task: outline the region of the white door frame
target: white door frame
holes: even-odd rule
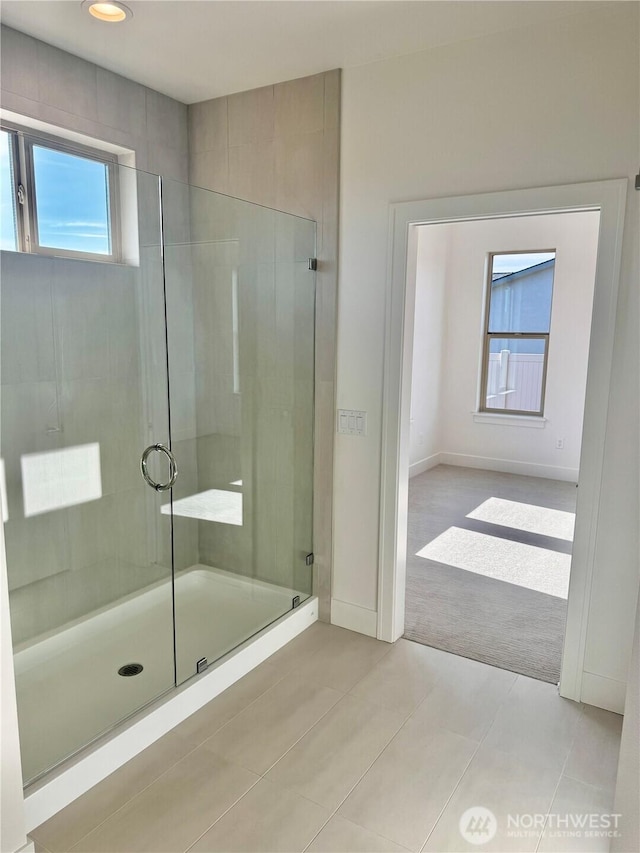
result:
[[[410,403],[414,322],[417,225],[599,209],[600,223],[585,404],[576,523],[570,579],[567,621],[559,692],[565,697],[580,701],[587,626],[595,553],[595,544],[602,477],[625,207],[628,180],[615,180],[398,203],[390,205],[387,306],[386,311],[378,585],[378,609],[377,638],[394,643],[404,632]]]

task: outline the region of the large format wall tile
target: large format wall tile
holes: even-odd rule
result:
[[[186,152],[188,147],[187,106],[165,95],[150,89],[146,89],[146,105],[147,131],[149,140],[166,147]]]
[[[191,156],[197,153],[227,148],[229,144],[228,127],[228,101],[227,97],[223,97],[191,105],[188,108],[188,134],[189,152]]]
[[[307,218],[315,220],[322,229],[323,207],[323,154],[324,132],[320,130],[312,133],[295,133],[277,138],[275,150],[275,206],[279,209]]]
[[[2,89],[20,95],[26,99],[37,101],[39,96],[38,73],[38,41],[18,31],[2,27],[1,34],[0,59],[0,72]]]
[[[146,132],[146,97],[144,88],[138,84],[126,78],[98,66],[97,71],[97,117],[100,122],[113,128],[131,128],[135,127],[140,134]]]
[[[340,74],[338,70],[189,106],[191,182],[317,220],[317,248],[309,244],[309,225],[294,217],[268,216],[266,211],[237,208],[239,229],[229,219],[225,236],[238,239],[241,346],[241,459],[245,511],[253,500],[250,519],[256,537],[255,566],[249,570],[266,579],[306,589],[308,570],[297,558],[310,546],[310,515],[313,511],[314,590],[320,596],[320,617],[328,620],[330,605],[332,475],[333,463],[335,336],[336,322]],[[219,395],[217,373],[226,374],[224,355],[204,339],[196,307],[197,379],[197,418],[199,434],[231,429],[219,413],[230,404]],[[313,308],[299,302],[308,272],[308,257],[319,255],[315,304],[315,464],[313,474],[302,461],[311,457],[303,439],[305,429],[310,435],[308,389],[302,387],[300,367],[308,361],[304,347],[312,338],[304,333],[304,314]],[[213,239],[220,226],[208,222],[215,208],[229,206],[203,194],[191,216],[197,229],[203,213],[207,223],[197,239]],[[203,248],[198,245],[195,272],[196,306],[209,283]],[[208,559],[214,554],[216,530],[201,526],[201,556]],[[313,478],[313,510],[306,496]],[[226,316],[224,307],[216,322]],[[297,382],[287,382],[292,372]],[[220,530],[220,540],[230,538]],[[293,493],[284,486],[293,483]]]
[[[275,148],[273,140],[266,140],[235,146],[229,148],[229,191],[231,195],[269,207],[276,207],[275,178]]]
[[[275,108],[274,91],[273,85],[261,88],[247,91],[228,96],[228,144],[231,147],[266,140],[274,139]]]
[[[97,66],[78,57],[43,42],[37,42],[38,62],[38,101],[76,115],[96,121],[98,117],[97,102]]]
[[[25,382],[35,382],[55,379],[54,341],[51,290],[51,277],[54,260],[34,255],[26,257],[16,252],[3,251],[1,255],[0,272],[2,287],[0,294],[0,336],[1,354],[0,367],[2,384]]]
[[[312,133],[323,130],[325,121],[324,106],[325,73],[279,83],[274,87],[275,103],[275,136],[280,137],[302,133]]]

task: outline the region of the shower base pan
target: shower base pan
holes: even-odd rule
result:
[[[162,582],[15,652],[15,667],[25,779],[60,760],[61,756],[76,753],[26,789],[25,797],[28,831],[42,823],[228,687],[317,620],[317,598],[311,598],[295,609],[290,610],[295,591],[198,565],[176,576],[176,658],[178,682],[190,679],[177,688],[173,687],[173,644],[170,581]],[[117,671],[130,664],[142,664],[142,672],[128,678]],[[196,663],[203,658],[216,661],[196,676]],[[78,745],[94,738],[93,744],[78,751]],[[113,721],[126,718],[122,723],[113,729]],[[130,717],[133,709],[145,707]]]

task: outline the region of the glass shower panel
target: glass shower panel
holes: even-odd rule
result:
[[[29,782],[174,685],[170,519],[160,513],[161,496],[143,482],[139,467],[140,454],[149,443],[169,441],[159,178],[122,167],[117,174],[121,204],[122,263],[106,263],[5,251],[1,252],[2,390],[0,421],[3,466],[6,474],[5,534],[24,780]],[[167,476],[159,460],[154,458],[152,473],[159,478]]]
[[[180,471],[173,493],[177,674],[179,684],[305,600],[311,593],[312,514],[314,378],[315,277],[308,260],[315,256],[316,223],[209,191],[163,180],[163,201],[172,448]]]

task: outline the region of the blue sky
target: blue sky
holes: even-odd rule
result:
[[[107,167],[101,163],[55,150],[33,146],[33,152],[37,199],[39,242],[44,246],[105,254],[110,252],[108,226]]]
[[[555,257],[555,252],[545,253],[535,252],[537,253],[522,253],[514,254],[494,255],[493,260],[493,273],[509,273],[519,271],[544,262]]]
[[[107,167],[101,163],[63,152],[34,145],[33,154],[38,216],[38,237],[40,245],[55,248],[102,254],[111,252],[108,229]],[[15,249],[15,228],[12,203],[13,190],[10,175],[10,160],[7,134],[3,132],[0,150],[0,248]]]

